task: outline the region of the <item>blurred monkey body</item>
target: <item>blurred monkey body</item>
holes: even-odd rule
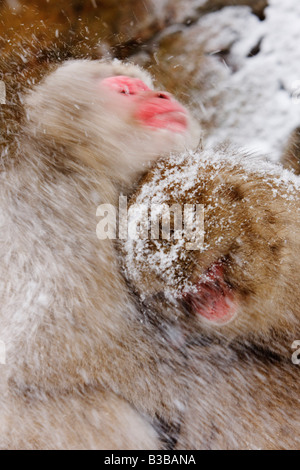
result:
[[[195,153],[191,152],[160,161],[141,183],[131,202],[139,204],[166,204],[170,207],[174,204],[203,204],[205,216],[204,226],[205,234],[203,250],[187,251],[181,241],[175,239],[172,233],[169,240],[128,240],[125,244],[125,262],[127,275],[146,306],[155,304],[157,298],[167,306],[172,298],[174,308],[159,307],[168,314],[166,320],[185,318],[186,329],[183,333],[187,347],[187,370],[189,389],[187,407],[178,442],[178,448],[203,449],[298,449],[300,444],[299,367],[292,363],[292,343],[300,337],[299,287],[300,283],[300,178],[282,167],[228,148]]]
[[[17,143],[18,153],[1,174],[0,194],[1,214],[1,290],[0,337],[6,346],[6,364],[1,366],[0,448],[9,449],[74,449],[78,448],[133,449],[156,448],[162,446],[154,423],[156,416],[163,421],[177,414],[183,388],[171,378],[183,358],[174,359],[173,345],[167,350],[160,332],[150,324],[142,324],[135,300],[130,294],[120,271],[112,240],[98,240],[96,234],[96,208],[103,203],[116,204],[120,192],[127,193],[152,160],[173,150],[182,150],[199,136],[186,111],[169,95],[153,91],[150,76],[137,67],[118,62],[70,61],[55,70],[25,98],[26,119]],[[148,107],[154,120],[155,110],[169,108],[172,123],[168,128],[166,113],[161,127],[148,125],[137,112]],[[116,77],[117,88],[111,85],[111,77]],[[122,89],[124,76],[127,88]]]

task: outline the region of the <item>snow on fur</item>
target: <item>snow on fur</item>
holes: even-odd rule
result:
[[[208,148],[202,152],[188,151],[179,155],[172,155],[166,160],[161,160],[153,171],[150,180],[142,184],[134,201],[137,206],[136,210],[129,212],[129,224],[143,224],[143,214],[139,209],[139,205],[147,205],[150,209],[152,205],[168,203],[172,193],[172,201],[189,200],[197,190],[197,186],[201,181],[201,175],[214,181],[222,170],[239,176],[235,179],[244,179],[242,180],[261,178],[264,184],[272,190],[274,199],[281,198],[287,201],[295,201],[299,200],[300,178],[280,165],[263,158],[258,155],[246,153],[233,148],[212,150]],[[176,294],[179,284],[184,291],[193,287],[187,278],[186,273],[181,271],[178,260],[188,259],[190,253],[185,248],[186,240],[184,236],[180,239],[171,241],[167,240],[133,239],[129,237],[124,244],[126,273],[133,283],[139,284],[142,280],[144,271],[147,270],[156,275],[164,278],[168,287],[167,291]],[[207,251],[210,247],[209,242],[205,242],[202,250]],[[218,205],[220,201],[211,199],[211,205]],[[218,220],[221,227],[229,221]],[[210,223],[210,220],[205,220],[206,229]],[[223,236],[218,241],[220,245],[223,241]],[[147,215],[151,217],[151,210]],[[209,167],[210,173],[206,173]]]

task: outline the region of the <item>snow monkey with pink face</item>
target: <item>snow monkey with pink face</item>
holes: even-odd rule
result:
[[[185,153],[162,160],[148,173],[130,202],[150,206],[153,202],[170,207],[176,204],[183,208],[185,204],[204,206],[204,242],[199,250],[186,250],[186,233],[178,238],[171,229],[169,239],[153,240],[145,237],[137,240],[128,239],[124,245],[124,256],[127,275],[142,301],[144,308],[160,303],[160,311],[165,312],[165,324],[185,318],[185,330],[181,330],[186,351],[188,400],[184,411],[177,444],[178,448],[203,449],[298,449],[300,445],[300,371],[296,351],[300,343],[300,179],[295,173],[262,159],[228,148]]]
[[[5,364],[0,364],[0,449],[151,449],[166,446],[170,427],[176,428],[187,388],[180,376],[185,358],[178,346],[179,342],[159,325],[143,317],[121,274],[112,240],[98,240],[96,234],[96,208],[103,203],[117,204],[120,192],[127,193],[155,158],[198,144],[199,133],[188,112],[168,93],[155,91],[149,75],[137,67],[116,62],[70,61],[55,69],[24,100],[26,116],[18,141],[18,153],[1,173],[0,195],[1,223],[0,339],[5,345]]]

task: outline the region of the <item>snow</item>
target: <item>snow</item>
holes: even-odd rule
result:
[[[232,6],[220,7],[227,2],[217,2],[218,11],[202,14],[195,10],[208,2],[179,0],[173,8],[181,12],[177,14],[178,20],[162,31],[159,38],[167,36],[171,43],[172,35],[177,31],[177,50],[171,49],[170,57],[164,57],[160,50],[153,49],[156,68],[166,65],[159,63],[161,55],[167,63],[170,58],[170,75],[178,66],[183,71],[174,75],[184,83],[189,82],[189,103],[197,118],[203,125],[208,144],[214,146],[228,141],[249,150],[268,155],[274,162],[280,158],[293,130],[300,125],[300,49],[298,45],[300,36],[300,2],[296,0],[269,0],[265,13],[265,19],[261,20],[254,14],[249,6]],[[193,13],[201,17],[187,28],[185,19]],[[171,3],[163,2],[166,8]],[[202,62],[203,53],[206,60]],[[184,5],[184,9],[177,6]]]
[[[227,47],[231,50],[226,58],[229,73],[216,87],[215,93],[224,92],[222,106],[216,110],[216,127],[211,132],[208,138],[208,143],[214,145],[227,141],[252,150],[268,154],[274,161],[279,159],[291,133],[300,123],[300,49],[299,45],[300,3],[296,0],[269,0],[269,5],[265,11],[266,19],[261,21],[253,15],[248,7],[229,7],[203,17],[199,23],[204,31],[207,27],[212,32],[205,46],[207,54],[211,54]],[[255,48],[259,50],[256,55],[250,55]]]

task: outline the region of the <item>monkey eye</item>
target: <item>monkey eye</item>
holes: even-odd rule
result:
[[[127,87],[120,89],[120,93],[122,94],[129,95],[133,95],[135,94],[132,90]]]

